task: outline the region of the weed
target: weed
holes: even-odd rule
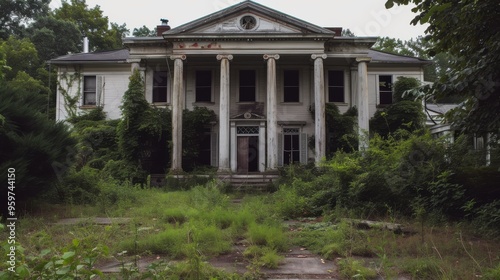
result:
[[[275,226],[261,225],[257,223],[250,225],[247,233],[249,240],[251,244],[263,246],[267,246],[278,251],[282,252],[286,250],[288,246],[288,240],[281,227]]]
[[[375,270],[365,267],[359,260],[355,260],[351,258],[345,258],[347,259],[342,259],[337,262],[339,273],[343,276],[349,279],[374,279],[378,276]]]

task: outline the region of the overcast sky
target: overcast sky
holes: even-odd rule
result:
[[[349,28],[357,36],[387,36],[407,40],[424,34],[425,26],[414,26],[409,23],[415,16],[409,6],[395,7],[387,11],[384,5],[386,0],[258,0],[254,1],[298,18],[323,27],[338,27]],[[134,28],[138,28],[144,25],[151,29],[160,23],[161,18],[169,19],[169,24],[172,28],[238,3],[243,0],[125,0],[86,0],[87,6],[92,7],[99,5],[105,16],[108,16],[110,22],[121,24],[126,23],[128,29],[132,32]],[[56,8],[60,6],[61,0],[52,0],[51,7]]]

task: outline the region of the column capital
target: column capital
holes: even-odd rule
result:
[[[326,59],[327,57],[327,55],[325,54],[312,54],[311,57],[313,60],[320,58],[322,59]]]
[[[130,58],[125,61],[128,63],[140,63],[141,61],[141,59],[139,58]]]
[[[263,57],[264,60],[268,60],[268,59],[272,58],[276,60],[277,60],[281,57],[280,56],[279,54],[270,55],[268,54],[264,54]]]
[[[361,62],[365,62],[367,63],[371,62],[372,58],[370,57],[356,57],[356,62],[361,63]]]
[[[182,60],[186,60],[186,55],[171,55],[170,58],[172,60],[180,59]]]
[[[216,56],[217,60],[219,60],[226,59],[231,60],[233,59],[233,55],[229,54],[220,54]]]

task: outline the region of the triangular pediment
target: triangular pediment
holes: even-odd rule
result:
[[[233,36],[278,35],[316,35],[334,38],[335,32],[296,18],[281,12],[251,1],[245,1],[238,4],[172,29],[162,34],[166,38],[185,37],[194,36],[209,36],[213,35],[222,36]]]

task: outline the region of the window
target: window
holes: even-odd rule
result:
[[[196,71],[196,86],[195,84],[196,90],[196,102],[209,102],[211,101],[212,91],[212,72],[209,70],[199,70],[201,71]]]
[[[242,102],[255,102],[256,100],[256,71],[254,70],[240,70],[239,75],[239,101]]]
[[[392,104],[392,75],[379,75],[379,104],[384,105],[388,104]]]
[[[84,76],[83,100],[83,105],[96,105],[97,91],[97,83],[96,76]]]
[[[283,91],[284,93],[284,102],[299,102],[299,71],[297,70],[285,70],[283,75],[284,83],[283,81],[284,87]]]
[[[283,149],[283,164],[287,165],[300,162],[300,136],[298,128],[284,128]]]
[[[328,102],[345,102],[344,95],[344,71],[336,70],[330,70],[332,71],[328,71]]]
[[[152,102],[155,103],[166,103],[167,101],[168,72],[166,71],[155,71],[153,75],[153,95]]]

